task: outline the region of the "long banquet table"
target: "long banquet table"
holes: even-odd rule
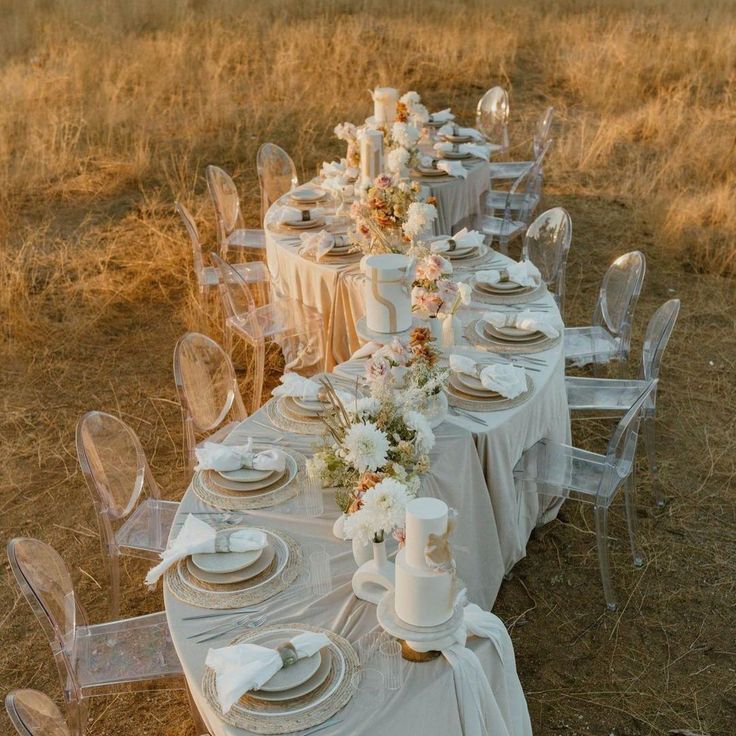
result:
[[[361,344],[355,329],[356,320],[364,314],[364,303],[362,291],[363,277],[357,264],[337,265],[307,260],[300,256],[298,235],[279,232],[272,227],[274,211],[289,198],[286,194],[270,208],[265,217],[266,255],[273,288],[276,294],[299,300],[303,304],[319,311],[325,321],[326,339],[326,367],[328,371],[336,364],[346,360]],[[475,159],[466,165],[468,176],[464,179],[448,177],[437,180],[422,177],[418,180],[437,201],[438,219],[435,224],[435,234],[452,233],[465,226],[473,227],[481,210],[481,198],[488,188],[490,179],[489,164],[481,159]]]
[[[536,494],[518,496],[513,482],[513,468],[523,451],[542,437],[569,442],[570,428],[564,384],[564,356],[561,342],[534,357],[544,360],[538,371],[530,372],[535,389],[526,402],[501,411],[477,413],[487,427],[460,416],[452,416],[435,430],[437,442],[431,454],[431,469],[423,481],[421,494],[441,498],[458,511],[459,526],[455,534],[455,549],[458,572],[468,589],[469,599],[487,609],[492,607],[505,574],[524,556],[527,541],[533,527],[555,513],[556,507],[541,511]],[[267,623],[299,623],[320,625],[338,632],[353,642],[377,626],[375,606],[355,599],[349,582],[355,567],[350,545],[333,537],[332,526],[339,513],[331,493],[324,491],[325,514],[318,518],[293,517],[267,510],[248,513],[246,523],[276,525],[301,542],[322,545],[330,558],[333,591],[308,605],[293,599],[281,604],[277,595],[265,608]],[[429,663],[405,664],[405,681],[401,691],[387,693],[387,700],[369,717],[349,706],[332,718],[335,725],[319,732],[325,734],[365,734],[377,731],[388,735],[416,731],[440,735],[462,733],[454,691],[452,670],[442,658]],[[178,600],[166,587],[163,596],[172,636],[195,700],[214,736],[233,736],[245,733],[222,722],[204,698],[201,685],[208,644],[197,644],[186,637],[202,628],[202,621],[188,621],[183,618],[201,611]],[[506,687],[498,653],[487,639],[470,639],[469,646],[476,652],[487,674],[499,707],[510,719],[518,712]],[[247,435],[268,436],[270,422],[263,408],[240,425],[227,441],[242,441]],[[211,511],[189,488],[184,496],[173,529],[175,534],[185,513]],[[508,733],[527,734],[527,724],[519,723]],[[271,437],[289,436],[274,427]],[[555,305],[552,296],[545,294],[545,303]],[[228,642],[227,636],[215,644],[221,646]]]

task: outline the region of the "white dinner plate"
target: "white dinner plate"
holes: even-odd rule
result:
[[[469,152],[462,153],[458,151],[440,151],[439,156],[447,160],[466,160],[472,158],[472,154],[468,153]]]
[[[274,546],[269,545],[261,551],[260,549],[258,558],[251,564],[234,571],[221,573],[204,571],[197,565],[192,557],[187,559],[187,568],[192,575],[202,581],[215,584],[226,584],[243,582],[257,576],[267,569],[273,561],[275,554]],[[219,553],[222,554],[230,555],[234,553]]]
[[[473,136],[467,135],[455,135],[447,134],[442,136],[446,141],[455,144],[459,144],[468,143],[474,140]]]
[[[327,197],[327,192],[323,189],[319,187],[300,187],[300,188],[292,190],[289,195],[292,200],[302,203],[310,203],[320,201]]]
[[[322,218],[316,218],[318,219],[302,220],[288,220],[283,224],[288,228],[296,230],[304,230],[315,229],[320,227],[324,227],[326,221]]]
[[[462,379],[468,378],[464,374],[452,373],[449,377],[448,382],[451,388],[460,393],[472,398],[485,399],[492,401],[503,398],[499,393],[490,391],[480,384],[480,389],[474,388],[468,385]]]
[[[218,475],[227,480],[242,482],[255,482],[264,480],[275,474],[276,470],[260,470],[245,468],[229,471],[215,471]]]
[[[493,339],[506,341],[523,343],[536,342],[545,338],[544,334],[539,331],[530,331],[516,330],[516,328],[499,328],[487,322],[483,322],[483,331],[485,336]],[[515,333],[508,332],[515,329]]]
[[[476,280],[476,285],[478,289],[491,293],[514,292],[531,288],[529,287],[525,287],[511,281],[497,282],[499,283],[492,284]]]
[[[204,553],[191,555],[192,561],[196,568],[206,573],[214,573],[219,574],[235,572],[251,565],[256,562],[263,553],[263,549],[243,552],[226,552]]]
[[[269,691],[264,689],[252,691],[251,695],[262,700],[278,702],[299,698],[312,692],[322,685],[330,675],[332,668],[332,655],[328,650],[324,649],[314,657],[319,657],[319,663],[318,668],[313,675],[301,684],[282,691]],[[299,664],[286,668],[279,673],[288,671]]]

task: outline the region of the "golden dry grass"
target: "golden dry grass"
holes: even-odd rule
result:
[[[0,525],[4,538],[27,533],[53,543],[69,564],[94,621],[105,617],[105,580],[91,507],[72,446],[74,424],[83,411],[94,407],[118,413],[138,430],[165,495],[178,499],[187,483],[170,361],[177,335],[203,320],[191,290],[188,244],[171,206],[177,196],[191,205],[205,235],[212,241],[212,215],[202,178],[203,165],[216,161],[235,173],[250,223],[257,222],[254,158],[259,142],[271,139],[289,149],[304,174],[342,150],[330,130],[341,119],[361,120],[370,110],[366,89],[379,82],[419,90],[431,107],[450,105],[468,121],[479,94],[497,82],[511,89],[512,141],[527,144],[535,119],[548,103],[558,110],[553,153],[546,168],[545,205],[563,205],[572,213],[575,230],[569,273],[569,324],[588,320],[601,274],[614,256],[636,247],[646,252],[650,268],[637,316],[637,339],[654,308],[675,294],[684,307],[666,362],[660,399],[662,483],[672,503],[659,515],[649,505],[647,473],[640,474],[642,536],[648,561],[643,573],[629,568],[620,511],[614,516],[616,578],[625,604],[617,616],[603,616],[590,517],[575,506],[537,534],[514,578],[503,589],[495,610],[510,624],[536,734],[662,734],[675,729],[731,735],[736,714],[733,638],[736,519],[733,500],[736,325],[733,281],[723,277],[736,266],[736,99],[736,12],[731,2],[680,0],[461,2],[394,0],[176,1],[0,0],[0,326],[0,453]],[[27,685],[60,695],[49,651],[6,566],[0,598],[0,691]],[[142,733],[182,736],[189,730],[183,697],[140,696],[99,701],[90,734]],[[125,615],[159,609],[162,602],[139,585],[144,567],[131,563],[125,585]],[[578,443],[599,448],[610,427],[593,422],[575,426]],[[206,322],[217,330],[216,312]]]

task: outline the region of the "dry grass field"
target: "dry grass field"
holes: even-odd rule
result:
[[[339,120],[362,120],[371,110],[367,89],[381,83],[419,91],[432,109],[449,105],[468,122],[480,93],[497,83],[511,90],[511,139],[525,156],[534,122],[546,105],[556,106],[555,145],[545,169],[545,206],[566,206],[575,222],[569,272],[567,324],[582,324],[590,317],[601,276],[614,256],[635,248],[645,251],[649,268],[636,319],[634,362],[647,319],[661,302],[676,295],[684,304],[662,374],[659,427],[661,482],[670,504],[655,512],[646,469],[639,474],[641,535],[648,561],[642,571],[630,567],[621,507],[613,514],[614,562],[623,604],[617,614],[604,614],[590,513],[573,504],[533,537],[526,558],[502,590],[495,610],[510,627],[536,735],[623,736],[688,733],[727,736],[736,732],[736,493],[736,289],[736,4],[727,0],[559,0],[472,1],[422,0],[217,0],[0,0],[0,520],[3,543],[15,535],[36,536],[53,544],[67,561],[93,620],[106,616],[106,582],[90,499],[76,461],[73,439],[76,419],[91,407],[114,412],[135,426],[167,498],[178,499],[188,483],[170,360],[175,341],[184,330],[203,323],[217,335],[218,313],[200,314],[193,295],[189,244],[172,208],[177,197],[191,206],[209,243],[214,239],[213,217],[203,179],[204,164],[215,162],[234,172],[249,224],[259,220],[254,156],[260,142],[272,139],[290,151],[305,176],[343,149],[330,133]],[[33,686],[60,700],[59,685],[49,648],[4,562],[0,590],[0,691]],[[184,694],[101,699],[93,709],[90,736],[185,736],[191,733]],[[142,588],[143,565],[131,563],[125,577],[125,616],[161,609],[161,597]],[[590,420],[574,424],[576,443],[598,450],[611,427]],[[0,733],[11,729],[3,713]]]

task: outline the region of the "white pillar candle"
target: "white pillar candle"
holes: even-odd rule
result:
[[[373,93],[374,107],[374,115],[375,119],[379,124],[382,123],[392,124],[396,120],[397,106],[399,95],[398,90],[388,87],[376,87]]]
[[[360,148],[361,170],[362,180],[364,185],[372,183],[383,171],[383,135],[381,131],[368,129],[363,134],[360,141]]]

